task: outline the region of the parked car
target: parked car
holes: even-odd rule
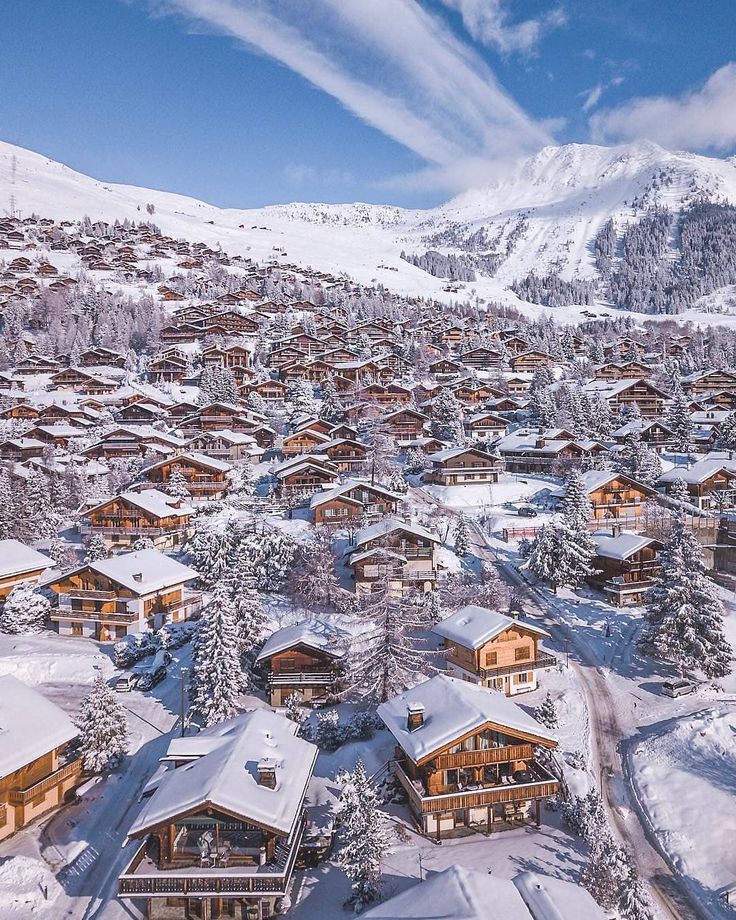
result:
[[[527,517],[531,518],[536,517],[538,513],[535,509],[527,505],[523,505],[525,506],[520,506],[517,510],[517,515],[523,517]]]
[[[166,650],[160,650],[154,657],[152,662],[148,664],[141,674],[137,684],[138,690],[147,691],[151,689],[167,677],[167,666],[171,661],[171,656]]]
[[[675,698],[695,692],[697,689],[697,684],[691,680],[685,679],[677,679],[679,680],[667,681],[662,684],[662,693],[670,697]]]
[[[122,668],[128,668],[145,657],[155,654],[160,645],[153,633],[128,634],[118,640],[113,647],[113,661],[116,666]]]
[[[114,687],[117,692],[129,692],[137,687],[141,674],[133,670],[128,672],[118,675],[115,681]]]

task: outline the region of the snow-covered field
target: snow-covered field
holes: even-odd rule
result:
[[[700,889],[701,896],[714,903],[720,890],[736,886],[736,854],[732,842],[736,835],[736,713],[731,706],[707,708],[643,737],[631,751],[632,774],[637,794],[658,839],[678,869]]]

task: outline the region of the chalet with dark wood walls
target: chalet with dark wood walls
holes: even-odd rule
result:
[[[16,585],[23,583],[37,584],[46,570],[54,567],[57,563],[48,556],[14,539],[0,540],[0,607],[4,604],[7,597]]]
[[[616,606],[637,605],[643,602],[645,594],[659,574],[661,566],[659,559],[662,543],[656,539],[639,534],[621,530],[615,527],[609,532],[599,532],[591,535],[597,549],[592,565],[595,571],[587,580],[591,586],[604,593],[608,602]]]
[[[305,798],[318,748],[297,736],[297,724],[269,710],[255,709],[205,729],[197,734],[171,740],[163,761],[166,767],[127,834],[140,845],[119,878],[119,897],[138,901],[149,920],[189,920],[193,918],[238,918],[242,920],[270,920],[278,915],[289,890],[306,823]]]
[[[194,452],[187,452],[168,457],[144,468],[140,475],[142,481],[165,489],[175,472],[180,473],[186,481],[186,487],[192,499],[220,499],[227,493],[230,487],[229,474],[232,468],[227,462]]]
[[[342,670],[344,653],[340,640],[341,636],[332,626],[316,619],[277,629],[267,640],[256,657],[256,665],[265,671],[270,704],[275,707],[284,705],[289,696],[296,693],[307,705],[326,700],[333,689]]]
[[[499,474],[503,468],[503,461],[497,456],[476,448],[450,448],[427,455],[432,466],[431,470],[424,474],[425,481],[441,485],[493,484],[498,481]]]
[[[104,500],[86,511],[79,528],[83,537],[101,536],[112,546],[132,546],[139,538],[148,537],[157,548],[171,548],[184,545],[192,534],[191,518],[195,510],[184,501],[152,487],[141,492],[127,491]]]
[[[405,594],[414,587],[424,592],[433,588],[437,578],[437,552],[440,542],[439,538],[424,528],[395,518],[387,517],[358,531],[347,564],[353,573],[356,593],[369,593],[382,583],[386,583],[389,592],[396,595]]]
[[[334,525],[341,526],[354,521],[396,514],[403,497],[378,485],[355,480],[347,480],[341,485],[329,490],[315,493],[311,499],[310,508],[313,513],[315,525]]]

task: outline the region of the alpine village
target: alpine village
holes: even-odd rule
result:
[[[281,259],[262,261],[161,232],[151,205],[138,221],[8,216],[0,221],[0,872],[37,879],[13,916],[236,920],[436,917],[499,920],[577,920],[721,917],[736,881],[730,835],[720,836],[710,876],[676,844],[678,823],[734,818],[733,643],[736,639],[736,332],[611,314],[567,324],[457,294],[449,303],[398,294]]]

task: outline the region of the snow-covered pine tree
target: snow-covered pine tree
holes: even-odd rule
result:
[[[267,623],[267,618],[257,590],[250,562],[245,554],[237,554],[227,581],[235,615],[240,654],[245,655],[258,644],[264,633]]]
[[[342,829],[342,847],[337,857],[337,862],[352,883],[352,902],[356,912],[362,911],[366,906],[379,898],[381,889],[381,862],[390,845],[390,832],[387,816],[380,810],[377,790],[367,773],[362,760],[358,760],[353,770],[339,775],[336,780],[341,787],[340,810],[340,822]]]
[[[682,387],[678,376],[675,380],[670,404],[666,417],[666,421],[673,434],[673,446],[676,451],[688,455],[692,452],[693,447],[694,425],[691,415],[690,402]]]
[[[321,403],[319,411],[320,418],[328,422],[338,423],[344,415],[344,407],[340,399],[332,376],[330,374],[327,378],[321,388]]]
[[[91,563],[108,558],[110,554],[106,543],[103,537],[99,534],[93,534],[86,546],[86,550],[84,558],[85,563]]]
[[[240,543],[239,551],[246,554],[258,591],[271,593],[279,590],[290,573],[296,552],[295,541],[282,532],[274,529],[250,535]]]
[[[82,702],[76,723],[80,731],[79,745],[85,771],[92,773],[99,773],[116,767],[128,750],[127,725],[125,714],[114,693],[107,685],[101,675],[97,675],[90,692]]]
[[[183,501],[190,498],[191,494],[189,490],[188,483],[180,467],[175,465],[172,469],[166,488],[167,494]]]
[[[317,414],[317,403],[314,396],[314,392],[312,384],[308,381],[300,378],[294,381],[289,388],[286,395],[288,406],[288,415],[290,424],[293,428],[295,422],[301,417],[306,416],[313,416]]]
[[[206,519],[200,518],[195,524],[195,532],[185,548],[188,555],[192,561],[193,567],[198,571],[201,583],[206,587],[211,588],[222,582],[228,575],[230,564],[230,556],[232,549],[230,534],[227,530],[221,531],[212,526]]]
[[[405,473],[410,474],[416,474],[420,473],[427,468],[427,462],[425,454],[418,448],[412,447],[407,450],[406,455],[404,469]]]
[[[460,516],[457,519],[453,532],[455,553],[462,557],[468,553],[470,546],[470,541],[467,523],[464,516]]]
[[[733,650],[725,637],[723,626],[723,608],[715,585],[707,576],[701,547],[694,534],[687,524],[685,512],[677,508],[673,514],[670,532],[659,557],[660,571],[646,598],[646,626],[642,636],[642,646],[656,656],[673,663],[681,674],[698,670],[710,678],[723,677],[732,671]]]
[[[567,524],[574,533],[587,533],[587,525],[592,516],[592,506],[585,485],[583,477],[579,470],[573,469],[570,473],[567,480],[564,499],[562,501],[562,514]]]
[[[535,576],[549,585],[555,593],[559,587],[566,586],[574,588],[579,586],[584,579],[595,572],[591,564],[592,555],[590,547],[590,539],[587,535],[576,534],[564,519],[558,516],[553,518],[538,531],[533,541],[527,563],[528,568]]]
[[[626,852],[614,839],[607,827],[601,833],[599,837],[589,842],[590,850],[588,862],[581,876],[581,882],[602,907],[610,909],[618,904],[622,887],[630,869],[630,861]]]
[[[21,582],[14,587],[7,597],[5,604],[0,613],[0,632],[12,634],[31,634],[43,631],[50,611],[50,604],[46,597],[34,589],[33,585],[28,582]]]
[[[192,714],[206,727],[233,717],[239,711],[238,698],[245,689],[246,682],[241,667],[239,641],[234,607],[225,586],[220,586],[213,594],[210,602],[203,612],[193,645],[192,666],[189,690]]]
[[[720,427],[716,443],[716,447],[721,450],[730,451],[736,450],[736,411],[730,411],[723,421]]]
[[[618,908],[621,920],[654,920],[654,911],[645,885],[639,877],[635,867],[631,865],[621,887]]]
[[[662,470],[662,464],[659,456],[644,443],[638,430],[634,430],[626,436],[623,448],[620,454],[622,469],[636,481],[646,485],[652,485],[661,474]]]
[[[284,701],[284,707],[286,711],[286,717],[297,724],[301,730],[301,728],[307,720],[309,716],[307,711],[304,707],[304,701],[301,695],[297,692],[293,692],[288,695]]]
[[[60,521],[59,515],[53,504],[49,479],[39,470],[34,470],[27,478],[22,500],[22,510],[25,530],[33,540],[37,540],[53,536],[57,531]]]
[[[432,403],[432,413],[431,428],[433,436],[456,446],[462,446],[465,442],[462,406],[452,391],[443,387]]]
[[[16,518],[16,504],[17,504],[9,474],[5,469],[0,469],[0,540],[12,538],[18,531],[18,522]]]
[[[549,691],[548,691],[542,703],[534,709],[534,718],[543,725],[549,729],[554,729],[558,723],[558,719],[555,705],[553,700]]]
[[[338,712],[334,709],[317,712],[316,717],[317,724],[314,739],[319,748],[327,752],[334,752],[339,748],[345,739],[345,733],[340,725]]]
[[[387,487],[392,491],[398,494],[406,494],[408,491],[408,485],[400,469],[395,467],[390,474],[387,483]]]
[[[142,536],[136,539],[131,548],[135,552],[155,548],[153,541],[150,537]]]
[[[360,630],[356,629],[351,642],[346,695],[379,702],[383,702],[413,685],[423,678],[437,672],[435,650],[416,632],[430,626],[425,609],[420,605],[412,603],[409,598],[393,597],[388,578],[374,585],[374,591],[362,598],[358,623],[368,627]]]

